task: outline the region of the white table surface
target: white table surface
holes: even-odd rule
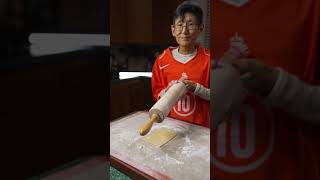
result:
[[[157,179],[170,179],[197,180],[210,179],[210,129],[181,121],[168,117],[161,123],[155,123],[152,128],[149,134],[153,131],[162,127],[167,128],[176,132],[177,136],[166,144],[161,147],[157,147],[144,141],[139,133],[139,129],[149,118],[148,112],[137,112],[110,123],[110,155]]]

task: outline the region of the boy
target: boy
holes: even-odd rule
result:
[[[160,54],[153,65],[152,76],[152,91],[155,100],[158,100],[170,87],[174,83],[181,81],[186,84],[188,91],[175,105],[169,115],[171,117],[206,127],[210,127],[209,105],[210,97],[209,81],[210,73],[210,54],[209,50],[204,48],[197,44],[196,40],[203,30],[203,13],[200,7],[191,3],[186,1],[179,5],[176,10],[173,19],[173,24],[171,27],[172,34],[179,46],[177,47],[169,47]]]

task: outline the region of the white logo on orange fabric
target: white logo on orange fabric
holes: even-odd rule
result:
[[[181,79],[188,79],[188,77],[186,73],[184,71],[181,75]]]
[[[161,70],[169,66],[171,64],[167,64],[162,66],[160,64],[159,66],[160,71]]]
[[[183,116],[188,116],[192,114],[195,110],[196,109],[196,105],[195,96],[189,92],[186,94],[181,98],[179,100],[176,104],[173,109],[175,113],[179,115],[185,117]]]
[[[250,1],[248,0],[220,0],[226,3],[235,7],[240,7],[244,5]]]
[[[273,114],[269,108],[263,105],[259,105],[259,110],[254,110],[252,105],[245,104],[239,112],[233,113],[231,119],[221,124],[216,133],[216,139],[213,146],[215,147],[211,156],[211,162],[220,170],[231,173],[244,173],[256,169],[264,163],[270,156],[273,151],[274,141],[274,121]],[[256,114],[256,112],[263,112],[263,114]]]

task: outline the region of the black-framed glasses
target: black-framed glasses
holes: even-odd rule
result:
[[[174,30],[180,32],[182,31],[184,27],[187,29],[192,31],[197,29],[198,27],[198,25],[194,23],[183,23],[185,24],[181,23],[177,23],[179,24],[174,25]]]

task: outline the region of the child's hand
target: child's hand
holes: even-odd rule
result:
[[[194,81],[188,80],[183,80],[182,82],[187,86],[185,87],[189,90],[187,91],[194,92],[196,88],[196,83],[192,82]]]
[[[175,84],[179,82],[183,82],[186,86],[187,90],[191,92],[194,92],[196,88],[196,83],[193,82],[193,81],[185,79],[181,78],[183,79],[177,80],[172,80],[168,85],[165,91],[166,93],[170,87]]]
[[[237,33],[230,39],[230,47],[221,59],[221,60],[225,62],[230,63],[235,60],[240,58],[244,58],[248,57],[249,52],[248,47],[245,43],[242,37],[238,36]]]
[[[274,68],[268,66],[256,59],[243,58],[232,62],[233,67],[238,70],[238,72],[242,75],[241,78],[244,85],[251,92],[263,97],[267,96],[271,91],[275,84],[278,77],[278,71]]]

